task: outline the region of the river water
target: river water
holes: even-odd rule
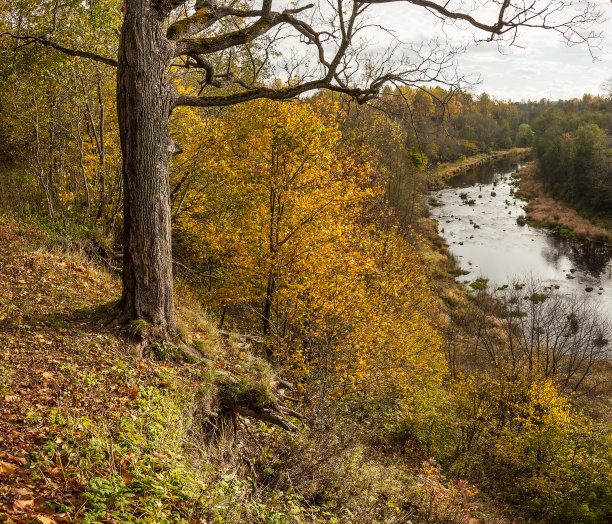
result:
[[[515,198],[511,175],[523,165],[517,161],[507,160],[477,167],[447,182],[447,188],[430,192],[430,196],[437,199],[437,205],[431,207],[431,217],[439,221],[439,233],[445,240],[459,267],[471,273],[458,278],[467,284],[479,278],[489,279],[489,290],[505,284],[525,283],[533,279],[542,282],[543,286],[552,286],[562,293],[581,295],[587,295],[598,304],[605,316],[612,320],[612,249],[599,244],[567,239],[550,230],[517,224],[517,218],[525,215],[523,202]]]

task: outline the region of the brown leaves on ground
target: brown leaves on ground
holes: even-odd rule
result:
[[[0,475],[2,475],[6,476],[14,474],[17,468],[16,466],[10,463],[6,462],[0,461]]]
[[[77,508],[83,504],[82,493],[86,486],[69,475],[65,464],[53,463],[54,457],[48,456],[43,446],[50,442],[59,445],[58,428],[48,422],[51,411],[60,406],[86,410],[93,414],[110,409],[121,409],[120,394],[112,391],[111,374],[108,378],[108,400],[97,397],[81,385],[89,378],[93,380],[90,369],[103,369],[112,352],[130,353],[130,347],[99,327],[103,321],[98,313],[100,305],[116,298],[118,284],[105,274],[85,267],[66,254],[54,254],[41,250],[24,250],[35,236],[34,232],[0,217],[0,522],[58,524],[71,521],[58,507]],[[133,399],[139,388],[132,386],[125,397]]]
[[[111,320],[109,304],[119,298],[119,283],[75,254],[50,252],[37,247],[42,244],[41,232],[0,216],[0,522],[54,524],[79,521],[79,514],[86,502],[83,495],[88,489],[90,475],[109,476],[116,466],[127,484],[131,481],[125,467],[130,457],[110,457],[100,471],[82,471],[62,450],[70,448],[62,420],[55,421],[59,412],[77,417],[85,416],[98,425],[118,420],[132,410],[141,397],[143,387],[151,385],[169,389],[172,385],[158,376],[160,365],[148,360],[139,360],[135,347],[105,325]],[[82,430],[74,429],[70,437],[79,440]],[[193,326],[197,332],[197,321],[194,317]]]

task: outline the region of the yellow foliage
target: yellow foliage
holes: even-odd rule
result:
[[[254,318],[262,318],[269,350],[301,380],[324,380],[326,396],[392,394],[409,399],[418,377],[437,371],[441,365],[439,354],[440,339],[431,317],[435,303],[419,256],[378,202],[382,200],[381,189],[373,183],[371,159],[361,150],[348,152],[340,148],[340,133],[334,121],[337,111],[334,104],[320,99],[314,106],[297,101],[282,103],[258,101],[206,120],[204,136],[193,132],[189,157],[198,158],[197,151],[206,148],[206,157],[177,169],[173,178],[189,180],[189,188],[175,204],[176,236],[182,250],[199,269],[212,275],[208,297],[219,308],[233,304],[254,312]],[[187,111],[182,118],[182,132],[198,129],[189,122],[199,116]]]
[[[477,467],[477,457],[486,461],[484,467],[516,496],[539,500],[538,504],[559,510],[569,491],[578,485],[594,487],[588,489],[609,490],[612,486],[612,470],[609,459],[611,428],[597,427],[584,416],[573,408],[569,398],[561,394],[553,379],[527,373],[517,375],[501,374],[499,378],[480,383],[471,378],[461,380],[455,386],[453,403],[461,435],[456,452],[469,452],[470,469]]]

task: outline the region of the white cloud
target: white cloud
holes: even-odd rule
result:
[[[488,43],[470,44],[466,53],[460,56],[458,60],[461,75],[479,75],[483,82],[476,87],[475,92],[487,92],[498,98],[518,100],[548,98],[552,99],[581,97],[585,93],[599,93],[601,84],[612,75],[612,23],[609,19],[600,27],[606,34],[601,50],[594,50],[600,61],[594,62],[586,45],[568,47],[554,31],[534,30],[525,30],[516,44],[522,47],[501,48],[501,53],[496,44]],[[404,42],[413,42],[438,36],[447,36],[451,41],[466,43],[473,33],[446,25],[444,34],[441,25],[432,15],[417,7],[398,4],[379,5],[371,11],[376,21],[394,30]],[[609,1],[598,0],[599,7],[607,14],[608,18],[612,18],[612,5]]]

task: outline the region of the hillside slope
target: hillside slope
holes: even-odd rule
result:
[[[71,522],[277,522],[281,523],[326,522],[400,523],[409,522],[506,522],[476,501],[474,488],[463,482],[446,481],[436,463],[415,446],[399,457],[387,456],[370,443],[373,431],[353,415],[303,423],[284,397],[284,391],[292,386],[280,380],[244,337],[218,333],[195,306],[184,301],[178,305],[183,341],[155,343],[143,357],[137,341],[138,332],[147,326],[134,325],[122,330],[107,327],[112,317],[112,305],[119,297],[119,282],[77,254],[49,248],[47,235],[38,228],[0,216],[0,522],[38,522],[44,524]]]
[[[162,351],[171,349],[161,344],[159,356],[169,361],[162,364],[138,357],[138,345],[113,329],[105,327],[110,318],[108,305],[118,298],[119,282],[73,253],[54,253],[44,248],[45,235],[35,228],[0,218],[0,421],[0,521],[13,522],[118,522],[159,522],[200,521],[191,517],[214,505],[204,499],[198,488],[216,480],[217,472],[196,472],[198,462],[187,460],[193,451],[188,448],[190,414],[182,412],[193,398],[189,385],[201,384],[201,369],[179,360],[173,364]],[[192,337],[207,338],[210,334],[190,325]],[[224,499],[224,493],[208,489],[209,496]]]

